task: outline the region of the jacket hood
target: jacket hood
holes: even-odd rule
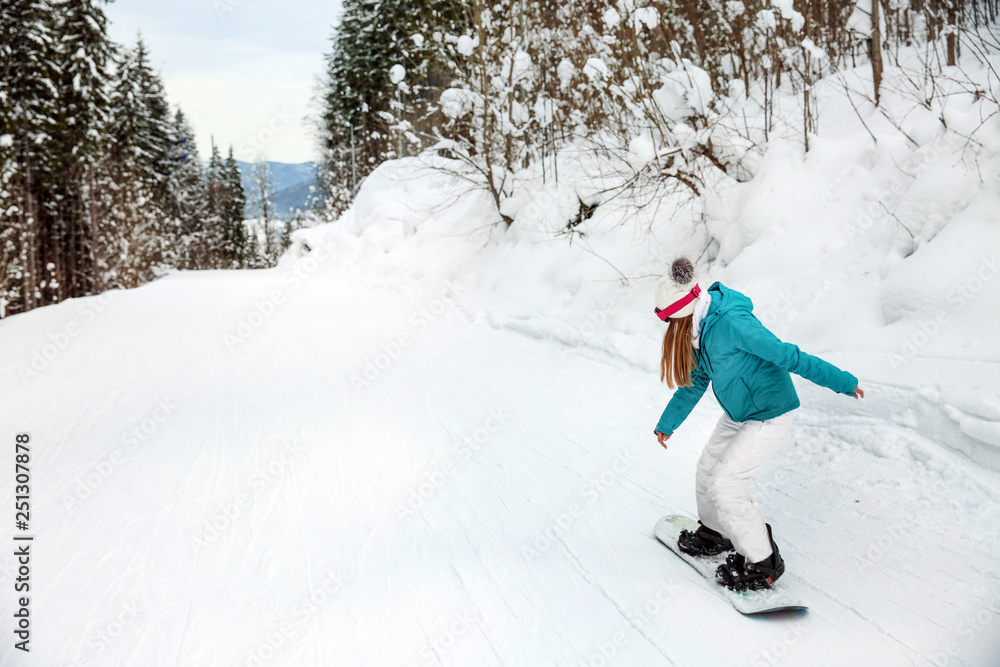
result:
[[[719,282],[715,282],[709,288],[712,297],[712,301],[703,329],[707,328],[718,316],[734,310],[744,310],[751,314],[753,308],[753,304],[750,298],[739,292],[726,287]]]

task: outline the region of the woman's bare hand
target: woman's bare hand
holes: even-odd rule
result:
[[[856,387],[853,393],[853,396],[857,399],[863,398],[864,397],[864,393],[862,389],[860,387]]]
[[[664,434],[657,431],[656,433],[658,440],[659,444],[665,449],[667,448],[666,441],[670,438],[672,434]]]

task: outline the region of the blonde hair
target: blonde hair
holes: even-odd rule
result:
[[[667,330],[664,335],[660,368],[661,372],[661,382],[666,382],[671,389],[692,385],[691,374],[696,365],[694,348],[692,342],[692,335],[693,317],[689,315],[681,318],[669,318]]]

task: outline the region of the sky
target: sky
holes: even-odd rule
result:
[[[117,0],[103,7],[109,21],[108,35],[117,42],[133,46],[140,31],[154,65],[162,75],[171,106],[180,106],[194,129],[201,158],[208,159],[212,136],[224,155],[231,143],[237,159],[251,161],[261,156],[270,161],[298,163],[316,159],[316,144],[307,115],[314,111],[313,99],[318,81],[324,70],[324,55],[329,52],[332,27],[340,11],[340,0],[173,0],[169,3],[152,0]]]

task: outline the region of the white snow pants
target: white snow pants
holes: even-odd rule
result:
[[[770,420],[735,422],[725,415],[721,417],[697,464],[696,483],[696,495],[699,518],[703,524],[729,538],[736,550],[752,562],[759,562],[769,557],[772,552],[763,517],[747,492],[747,484],[753,476],[785,442],[792,428],[793,414],[790,412]]]

